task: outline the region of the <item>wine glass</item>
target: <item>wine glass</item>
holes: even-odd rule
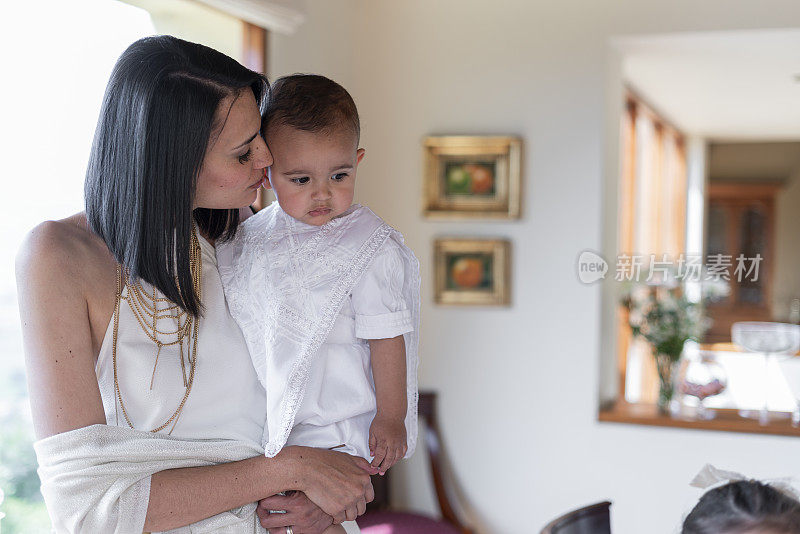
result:
[[[763,358],[765,371],[764,378],[764,403],[759,413],[759,421],[761,425],[769,424],[768,394],[770,387],[768,379],[768,371],[771,361],[781,356],[788,356],[796,354],[800,348],[800,325],[769,322],[737,322],[732,325],[732,342],[748,352],[761,354]]]
[[[703,420],[713,419],[716,415],[714,411],[706,408],[704,401],[709,397],[718,395],[724,392],[727,387],[728,380],[724,368],[717,360],[715,353],[708,351],[699,351],[696,355],[689,357],[680,375],[679,388],[683,394],[697,398],[698,402],[696,417]]]

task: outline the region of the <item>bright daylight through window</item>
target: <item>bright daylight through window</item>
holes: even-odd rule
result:
[[[62,218],[83,210],[82,187],[86,164],[105,86],[114,63],[122,51],[134,40],[155,33],[148,12],[113,0],[84,0],[80,2],[62,2],[58,0],[33,0],[4,6],[5,29],[0,34],[0,54],[7,73],[13,73],[13,83],[4,83],[0,89],[5,103],[3,137],[3,194],[0,200],[3,216],[0,220],[0,367],[0,487],[4,496],[0,509],[6,515],[0,522],[4,534],[49,532],[49,521],[40,496],[35,457],[31,444],[33,438],[24,372],[24,363],[14,273],[14,257],[26,232],[43,220]]]

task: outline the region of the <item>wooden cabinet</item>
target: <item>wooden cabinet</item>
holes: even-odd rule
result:
[[[715,256],[727,259],[731,264],[728,270],[728,295],[708,306],[708,313],[714,323],[704,338],[706,342],[730,342],[731,324],[740,321],[768,321],[772,320],[770,308],[772,295],[771,289],[775,255],[775,198],[780,186],[776,184],[726,183],[710,182],[707,209],[706,264]],[[735,272],[740,255],[744,258],[746,267],[751,270],[754,259],[760,256],[757,277],[754,272]]]

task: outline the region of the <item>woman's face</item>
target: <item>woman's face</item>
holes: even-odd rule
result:
[[[217,122],[225,122],[221,132],[216,132],[212,135],[197,181],[194,208],[229,209],[245,207],[255,202],[258,189],[265,180],[265,169],[272,164],[273,158],[259,132],[261,120],[260,114],[252,91],[243,89],[237,97],[228,97],[221,102],[217,111]]]

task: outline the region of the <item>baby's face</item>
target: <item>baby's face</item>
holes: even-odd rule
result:
[[[358,149],[354,135],[344,130],[327,133],[309,132],[281,124],[267,128],[266,141],[275,160],[268,173],[270,186],[274,191],[281,208],[292,217],[307,224],[319,226],[342,214],[352,205],[357,167],[364,155],[364,149]]]

